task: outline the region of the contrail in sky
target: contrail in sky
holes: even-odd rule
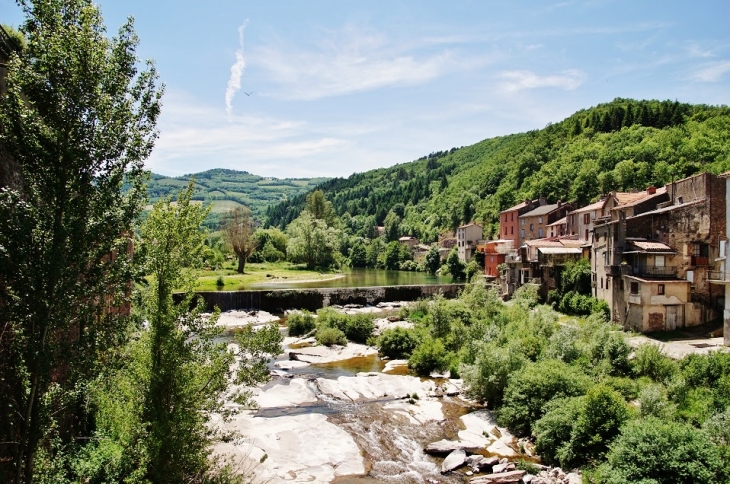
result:
[[[241,86],[241,78],[246,66],[246,62],[244,56],[244,33],[248,20],[247,20],[238,28],[240,48],[236,52],[236,62],[231,67],[231,74],[228,82],[225,96],[226,110],[229,115],[232,114],[232,102],[235,96],[236,92],[240,90]]]

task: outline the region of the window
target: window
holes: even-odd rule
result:
[[[525,225],[525,219],[521,219],[521,225]]]
[[[630,285],[630,293],[633,294],[638,294],[639,292],[639,283],[637,282],[631,282]]]
[[[534,229],[534,224],[530,224],[530,231],[533,231]]]
[[[541,238],[543,237],[543,229],[541,228],[539,228],[538,233],[538,237]]]
[[[585,238],[584,240],[588,241],[589,239],[589,230],[587,229],[585,229]]]
[[[513,235],[514,231],[514,227],[510,227],[510,235]]]
[[[524,238],[525,236],[525,230],[523,229],[521,229],[521,238]]]
[[[659,284],[657,290],[658,295],[664,295],[665,293],[665,285],[663,284]]]
[[[662,255],[657,255],[654,260],[655,264],[653,264],[657,267],[664,267],[665,265],[665,257]]]
[[[707,244],[701,243],[695,243],[694,246],[694,255],[697,257],[709,257],[709,247]],[[724,253],[719,255],[724,256]]]
[[[583,221],[584,224],[589,224],[590,222],[590,215],[589,213],[585,213],[583,217],[584,220]]]
[[[622,278],[620,281],[620,291],[624,291],[624,282]]]
[[[543,217],[541,216],[539,217],[538,218],[538,223],[541,224],[543,223]]]
[[[511,221],[514,221],[514,213],[515,212],[511,213]]]
[[[603,278],[600,278],[600,288],[603,289]]]

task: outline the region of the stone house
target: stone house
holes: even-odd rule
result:
[[[592,263],[594,296],[606,300],[611,308],[612,320],[626,327],[642,331],[664,330],[700,324],[715,317],[723,290],[713,289],[707,278],[712,264],[719,255],[719,240],[724,237],[725,203],[725,180],[706,172],[671,183],[662,189],[649,189],[644,196],[610,208],[610,215],[596,220]]]
[[[727,229],[730,225],[730,171],[719,176],[726,183],[725,196],[725,232],[724,237],[720,237],[719,241],[718,256],[716,260],[717,266],[712,270],[708,272],[708,282],[719,287],[723,295],[722,299],[723,305],[723,334],[725,346],[730,346],[730,246]]]
[[[547,226],[548,238],[561,237],[567,235],[571,235],[567,231],[567,220],[568,216],[558,220]]]
[[[551,224],[566,216],[567,213],[573,210],[572,205],[559,201],[555,204],[544,204],[518,217],[519,223],[518,245],[521,246],[525,241],[544,238],[548,237],[548,231],[547,227]]]
[[[604,215],[604,206],[607,199],[602,199],[599,201],[573,211],[567,216],[571,221],[570,225],[572,229],[571,235],[577,235],[582,242],[589,244],[593,242],[593,222],[598,218]]]
[[[415,237],[411,236],[404,236],[399,238],[398,242],[401,244],[406,245],[412,250],[413,250],[415,246],[419,244],[419,240]]]

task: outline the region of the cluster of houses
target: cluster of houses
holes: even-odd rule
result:
[[[644,191],[610,193],[599,201],[581,208],[565,203],[548,204],[544,198],[524,201],[500,213],[499,239],[481,242],[477,249],[484,253],[485,276],[501,287],[504,296],[508,297],[523,284],[535,284],[544,298],[559,284],[561,272],[567,262],[586,257],[590,262],[592,277],[592,295],[608,303],[613,321],[627,329],[643,332],[673,330],[724,318],[725,345],[730,345],[730,266],[727,261],[730,255],[727,233],[730,215],[730,174],[717,175],[701,173],[658,188],[650,187]],[[457,229],[457,242],[464,242],[466,259],[473,249],[467,241],[475,239],[472,235],[461,238],[458,233],[470,226]]]

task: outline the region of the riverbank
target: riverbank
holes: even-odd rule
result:
[[[304,284],[331,281],[344,278],[344,274],[337,272],[321,272],[307,269],[301,265],[297,265],[286,262],[279,262],[275,263],[246,263],[244,274],[240,274],[235,271],[235,265],[227,264],[222,270],[212,271],[202,271],[196,283],[196,291],[238,290],[242,288],[251,286],[270,285],[274,286],[284,283]],[[221,279],[224,285],[218,285]]]

